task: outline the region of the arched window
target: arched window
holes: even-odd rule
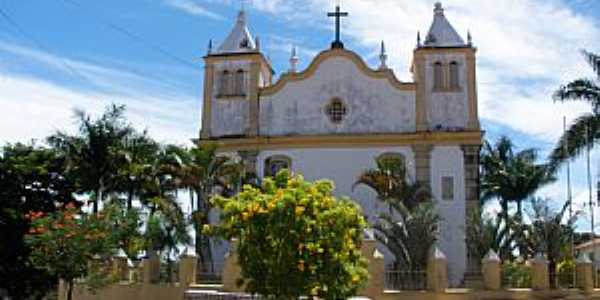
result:
[[[389,153],[384,153],[378,156],[376,159],[379,162],[385,162],[387,161],[392,162],[390,161],[405,163],[405,158],[403,154],[394,152],[387,152]]]
[[[265,160],[264,169],[264,177],[270,177],[275,176],[280,170],[286,169],[290,170],[292,161],[289,157],[282,155],[278,155],[269,157]]]
[[[451,62],[449,65],[449,78],[450,88],[453,89],[458,89],[460,88],[459,79],[459,66],[457,62]]]
[[[444,78],[443,73],[443,66],[441,62],[436,62],[433,67],[434,79],[433,89],[443,89],[444,85],[443,78]]]
[[[245,95],[245,88],[244,90],[245,84],[245,72],[241,69],[237,71],[235,75],[235,95],[236,95],[240,96]]]
[[[335,98],[330,101],[330,103],[326,106],[325,111],[331,122],[337,124],[341,123],[347,114],[347,108],[345,104],[339,98]]]
[[[220,80],[219,95],[221,96],[225,96],[230,95],[231,91],[230,86],[231,78],[231,74],[228,70],[224,70],[221,74]]]

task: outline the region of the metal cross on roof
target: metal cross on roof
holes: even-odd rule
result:
[[[340,37],[340,29],[341,17],[347,17],[349,14],[346,12],[341,12],[339,4],[336,7],[336,8],[335,12],[330,12],[326,15],[329,17],[335,17],[335,40],[332,44],[332,48],[344,48],[344,44],[341,42]]]

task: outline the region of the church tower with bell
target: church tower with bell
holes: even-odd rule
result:
[[[371,67],[341,39],[341,18],[350,16],[338,7],[326,16],[335,18],[335,39],[302,70],[298,70],[297,48],[292,48],[289,67],[276,80],[270,63],[261,52],[258,40],[253,38],[249,31],[245,11],[240,12],[231,31],[220,45],[213,49],[211,42],[205,60],[204,96],[200,142],[218,144],[220,153],[238,159],[244,163],[247,171],[260,179],[284,169],[303,174],[308,180],[329,179],[335,182],[337,196],[349,196],[360,204],[367,219],[373,223],[386,208],[378,202],[377,193],[364,185],[355,186],[356,179],[366,170],[375,168],[378,160],[391,158],[404,160],[409,178],[429,187],[437,210],[441,218],[438,247],[448,258],[448,273],[451,286],[460,286],[469,280],[469,270],[476,270],[477,260],[468,256],[465,240],[466,215],[479,207],[479,152],[482,142],[477,102],[476,53],[469,33],[466,42],[450,23],[441,4],[437,3],[433,10],[433,22],[422,40],[419,33],[412,57],[412,81],[399,81],[388,61],[396,54],[387,51],[384,43],[378,44],[380,63]],[[394,257],[380,244],[379,250],[386,253],[386,263],[391,263]],[[215,248],[215,258],[222,257],[224,250]]]
[[[206,139],[217,137],[227,137],[258,136],[258,130],[257,122],[259,90],[271,84],[274,72],[270,63],[261,52],[259,38],[254,39],[251,34],[247,25],[246,12],[242,9],[238,15],[234,27],[224,41],[215,50],[210,40],[208,52],[204,59],[205,64],[204,91],[201,138]]]

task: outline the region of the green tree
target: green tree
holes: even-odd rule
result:
[[[210,237],[201,233],[203,226],[210,224],[209,218],[213,207],[210,201],[211,195],[216,194],[220,194],[226,191],[233,189],[239,179],[239,174],[243,173],[242,166],[226,156],[218,155],[216,146],[211,144],[202,144],[189,149],[184,157],[183,165],[181,174],[182,182],[182,186],[189,190],[191,199],[191,205],[194,209],[193,216],[193,221],[196,234],[196,252],[203,267],[213,262]]]
[[[213,201],[221,211],[221,223],[211,230],[228,240],[238,239],[237,251],[247,292],[257,293],[271,299],[297,299],[301,296],[317,296],[323,299],[345,299],[355,294],[368,277],[365,260],[361,255],[360,248],[366,223],[358,205],[347,199],[338,200],[332,195],[333,183],[329,181],[306,182],[301,176],[290,177],[289,172],[285,170],[280,172],[273,178],[265,178],[261,190],[246,184],[241,193],[232,198],[215,197]]]
[[[0,235],[2,239],[0,246],[0,257],[4,258],[0,264],[0,288],[7,290],[11,298],[18,299],[39,299],[55,287],[57,280],[55,276],[41,269],[30,263],[29,256],[32,249],[26,244],[24,238],[31,226],[30,221],[23,216],[30,211],[37,211],[45,213],[52,213],[61,205],[66,202],[75,201],[72,195],[75,190],[74,182],[65,167],[64,160],[54,150],[32,145],[15,144],[4,146],[0,151]]]
[[[592,108],[592,112],[580,116],[568,129],[561,137],[549,158],[553,171],[557,169],[559,165],[569,159],[577,158],[587,147],[593,148],[600,135],[600,55],[591,52],[583,51],[584,56],[595,73],[596,78],[585,78],[577,79],[558,89],[554,95],[554,99],[561,102],[572,101],[585,101],[591,104]]]
[[[474,255],[478,260],[483,259],[489,250],[493,250],[500,255],[501,259],[507,261],[512,258],[513,244],[513,239],[511,231],[509,230],[510,226],[502,226],[502,220],[497,216],[493,216],[489,214],[484,214],[479,210],[473,210],[467,215],[466,238],[466,242],[469,252]]]
[[[428,255],[430,250],[437,240],[438,236],[439,223],[441,219],[437,213],[432,202],[423,202],[410,209],[406,208],[402,203],[396,202],[390,202],[394,214],[382,213],[379,218],[380,222],[374,225],[376,239],[388,248],[396,258],[395,268],[405,268],[410,270],[421,271],[426,269]]]
[[[492,199],[497,199],[500,203],[502,209],[501,213],[505,224],[509,224],[509,203],[513,202],[517,204],[517,216],[520,220],[522,216],[522,202],[532,195],[541,187],[555,180],[546,164],[537,163],[538,158],[536,149],[526,149],[516,153],[513,148],[513,144],[508,137],[501,137],[493,146],[488,140],[484,144],[481,159],[481,192],[482,201],[486,201]]]
[[[377,199],[383,203],[388,204],[390,211],[392,210],[392,203],[399,201],[409,210],[417,206],[417,205],[430,199],[431,195],[428,187],[418,182],[412,182],[409,178],[404,160],[397,157],[384,157],[376,160],[376,168],[364,171],[355,182],[354,187],[358,185],[365,185],[374,190],[377,194]]]
[[[153,199],[158,210],[148,218],[144,236],[147,243],[147,248],[157,252],[166,260],[167,274],[172,274],[173,262],[173,258],[177,256],[178,252],[178,247],[190,244],[191,238],[187,229],[188,224],[181,208],[175,198],[169,197],[165,198],[157,198]],[[173,278],[169,277],[169,281]]]
[[[360,175],[354,186],[365,185],[376,191],[378,200],[388,205],[388,213],[382,213],[378,216],[379,222],[373,227],[376,231],[375,237],[391,251],[396,259],[396,267],[404,267],[413,270],[424,270],[429,250],[437,239],[440,218],[431,202],[431,194],[428,187],[418,182],[412,182],[409,178],[404,160],[399,157],[390,156],[380,158],[376,160],[377,169],[367,170]]]
[[[143,192],[144,184],[147,175],[159,153],[161,145],[148,136],[147,132],[137,133],[135,132],[125,138],[124,145],[122,152],[125,162],[118,170],[118,177],[116,181],[118,191],[126,196],[126,204],[128,209],[132,209],[134,199],[140,200],[140,197]]]
[[[111,274],[108,263],[111,257],[116,253],[117,245],[115,221],[120,215],[117,210],[110,207],[105,208],[102,213],[88,215],[83,213],[73,204],[68,204],[64,209],[50,214],[45,214],[41,212],[32,212],[25,216],[32,220],[32,228],[25,239],[32,250],[29,258],[34,265],[64,280],[67,285],[67,299],[71,300],[74,282],[75,278],[87,278],[83,283],[93,290],[111,282]]]
[[[531,224],[521,224],[521,231],[525,233],[529,250],[531,254],[540,253],[545,255],[549,263],[549,270],[550,274],[556,274],[557,264],[564,259],[571,256],[571,237],[575,229],[575,223],[578,217],[578,214],[568,217],[568,211],[569,203],[565,203],[560,210],[553,209],[549,204],[550,200],[546,199],[532,198],[532,210],[529,216],[531,220]],[[550,282],[554,284],[557,282]]]
[[[78,185],[80,189],[79,193],[90,195],[94,213],[98,211],[98,205],[111,193],[117,190],[116,178],[125,160],[123,148],[125,139],[134,131],[126,121],[124,115],[124,106],[109,106],[100,118],[93,120],[89,115],[82,111],[76,109],[75,114],[79,123],[79,133],[73,136],[60,131],[48,138],[48,142],[65,156],[69,169],[78,180]]]

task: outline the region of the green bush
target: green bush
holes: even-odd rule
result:
[[[215,197],[212,202],[221,210],[220,224],[212,228],[205,226],[207,233],[217,234],[228,240],[237,239],[239,260],[246,291],[275,299],[297,299],[301,296],[317,296],[323,299],[345,299],[356,294],[358,290],[366,281],[368,277],[365,260],[361,255],[360,249],[366,224],[358,205],[348,199],[339,200],[332,196],[333,183],[329,181],[306,182],[301,176],[290,176],[289,172],[283,170],[272,179],[267,177],[260,189],[245,185],[243,191],[233,198]]]
[[[531,275],[529,266],[522,262],[513,262],[509,261],[502,264],[502,286],[509,288],[531,288]]]

